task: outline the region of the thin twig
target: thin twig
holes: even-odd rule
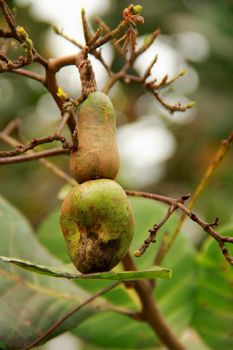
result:
[[[71,112],[65,111],[63,115],[62,119],[59,124],[55,131],[54,135],[55,135],[59,136],[67,123],[71,115]]]
[[[233,141],[233,133],[231,133],[228,138],[222,141],[220,146],[217,152],[200,181],[190,200],[188,207],[189,210],[192,210],[196,202],[207,185],[210,179],[213,175],[216,170],[220,165],[222,161],[229,151]],[[180,231],[182,226],[187,218],[187,214],[183,213],[175,229],[169,237],[160,248],[155,259],[156,264],[160,265],[165,256],[174,242]]]
[[[147,78],[151,75],[151,71],[153,67],[156,63],[158,58],[158,55],[156,54],[150,64],[146,70],[142,79],[143,82],[145,82]]]
[[[128,24],[127,22],[123,20],[116,28],[109,33],[106,34],[106,35],[95,42],[90,46],[90,50],[96,49],[102,46],[115,37],[121,33],[122,31]]]
[[[19,75],[24,76],[28,78],[32,79],[39,82],[43,84],[45,84],[45,77],[42,76],[36,73],[25,69],[20,68],[18,69],[13,69],[9,70],[10,73],[14,73]]]
[[[44,166],[50,170],[56,175],[62,179],[66,182],[70,183],[72,186],[76,186],[77,184],[75,180],[70,176],[54,164],[49,161],[46,159],[41,158],[37,160],[44,165]],[[6,127],[3,132],[0,133],[0,139],[10,145],[14,147],[15,147],[18,145],[22,145],[19,141],[8,135],[7,132],[10,132],[11,130],[10,128]],[[31,150],[30,153],[34,154],[35,152]]]
[[[76,122],[73,109],[70,109],[70,107],[67,111],[64,107],[64,101],[60,95],[59,97],[58,90],[58,85],[56,77],[56,73],[65,65],[71,64],[75,64],[78,55],[68,56],[68,62],[64,63],[64,57],[56,59],[50,59],[47,66],[46,73],[46,77],[45,84],[44,84],[50,93],[53,97],[57,105],[60,110],[62,115],[63,115],[66,110],[68,114],[69,113],[70,113],[70,117],[68,119],[68,126],[70,130],[70,131],[72,135],[74,131],[76,126]]]
[[[198,225],[202,227],[202,229],[215,239],[218,243],[223,254],[225,258],[229,263],[233,265],[233,256],[231,256],[228,250],[225,246],[225,243],[229,243],[233,244],[233,237],[223,236],[213,229],[213,226],[217,223],[216,222],[215,220],[214,225],[212,223],[208,223],[201,219],[194,213],[190,211],[187,207],[185,207],[183,203],[176,199],[168,197],[150,193],[135,191],[126,191],[127,195],[142,197],[155,200],[160,201],[169,205],[176,205],[181,209],[183,213],[187,216],[193,221],[197,223]]]
[[[64,316],[59,320],[53,324],[50,328],[29,345],[23,349],[21,350],[28,350],[34,347],[43,341],[49,336],[66,320],[79,311],[83,308],[88,305],[95,300],[95,299],[111,290],[118,286],[121,282],[116,282],[101,290],[90,297],[85,301],[81,304],[70,311]]]
[[[62,37],[77,47],[81,49],[83,49],[83,45],[79,42],[76,39],[72,38],[65,33],[63,32],[65,31],[58,29],[60,28],[54,27],[53,28],[56,34]]]
[[[185,105],[183,105],[179,102],[173,105],[170,104],[164,101],[162,97],[160,96],[159,92],[149,88],[157,100],[164,108],[172,113],[177,112],[183,112],[187,110],[188,109],[192,108],[194,104],[194,102],[189,102]]]
[[[87,21],[87,20],[84,8],[82,8],[81,12],[82,22],[83,32],[85,40],[86,45],[89,46],[91,41],[91,35]]]
[[[134,252],[134,256],[139,257],[141,257],[145,252],[151,243],[155,243],[156,241],[156,239],[157,233],[162,226],[166,223],[173,213],[177,208],[177,206],[173,205],[171,205],[168,210],[166,214],[163,219],[158,223],[160,224],[154,224],[152,228],[150,229],[149,230],[150,235],[149,236],[144,242],[142,246],[137,250]]]
[[[148,49],[154,42],[158,37],[159,36],[161,32],[160,28],[158,28],[151,34],[150,34],[148,38],[144,42],[142,46],[135,52],[135,56],[138,57]]]
[[[4,0],[0,0],[0,7],[5,18],[12,33],[12,36],[14,36],[18,39],[20,39],[18,35],[17,34],[15,21],[12,13],[7,4]]]
[[[54,141],[59,141],[62,143],[63,147],[63,149],[72,149],[72,144],[68,143],[65,137],[56,134],[51,136],[41,138],[37,138],[33,139],[32,140],[29,144],[25,145],[17,145],[15,150],[4,151],[0,151],[0,158],[7,157],[12,157],[26,152],[29,150],[33,149],[39,145],[45,144],[46,143],[50,143]]]
[[[94,19],[97,24],[104,29],[105,32],[109,34],[111,32],[111,28],[99,17],[97,15]],[[117,39],[114,38],[109,42],[112,43],[113,48],[116,50],[117,54],[123,57],[124,59],[125,57],[125,56],[122,52],[121,48],[120,47],[117,43]]]
[[[77,182],[69,175],[57,166],[51,162],[46,159],[42,158],[38,160],[41,163],[48,169],[50,170],[56,175],[64,181],[68,183],[72,186],[77,186]]]
[[[121,70],[116,73],[111,74],[109,78],[106,82],[102,90],[104,93],[108,94],[111,89],[117,81],[125,78],[127,71],[131,68],[131,64],[128,60],[121,69]]]
[[[17,163],[26,162],[34,160],[39,160],[37,159],[55,156],[60,155],[66,155],[70,153],[70,150],[61,148],[57,148],[53,149],[39,152],[35,152],[35,153],[22,156],[7,157],[0,159],[0,165],[10,164]]]
[[[146,70],[142,77],[135,76],[127,74],[130,69],[138,57],[151,46],[160,33],[160,29],[155,30],[151,36],[137,51],[131,50],[131,54],[130,58],[126,61],[121,70],[116,73],[111,73],[109,77],[102,90],[104,93],[108,93],[110,90],[118,80],[123,80],[128,83],[131,81],[137,82],[143,85],[146,89],[150,91],[161,105],[165,108],[172,113],[179,111],[183,112],[190,108],[192,108],[195,102],[190,102],[185,105],[181,105],[181,103],[177,103],[173,105],[166,102],[163,99],[159,94],[160,90],[168,86],[184,74],[184,70],[182,70],[176,75],[172,79],[168,80],[168,76],[165,76],[160,83],[156,84],[156,80],[154,80],[146,83],[146,79],[151,75],[152,66],[156,63],[157,59],[157,54],[154,58]],[[126,33],[125,35],[126,39],[131,42],[131,40],[134,47],[134,39],[126,37]]]
[[[56,34],[60,35],[62,37],[79,48],[82,49],[84,49],[84,46],[73,38],[70,37],[61,30],[60,30],[57,28],[53,29],[55,30]],[[111,69],[108,64],[107,64],[102,56],[101,51],[93,50],[89,53],[95,57],[99,60],[106,70],[108,74],[110,74],[112,73]],[[94,38],[92,40],[96,39],[97,41],[98,37]]]

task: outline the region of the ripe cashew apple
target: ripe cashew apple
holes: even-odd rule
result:
[[[74,187],[65,199],[61,207],[60,216],[60,223],[66,243],[68,253],[73,263],[78,270],[83,273],[91,273],[104,271],[108,271],[118,264],[128,251],[134,232],[135,225],[133,212],[129,201],[122,187],[114,181],[109,179],[98,179],[84,182],[80,185]]]

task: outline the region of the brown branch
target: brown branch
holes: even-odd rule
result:
[[[128,60],[119,72],[111,74],[109,78],[105,84],[102,90],[104,93],[108,94],[111,89],[118,80],[123,79],[125,78],[127,71],[131,68],[131,64]]]
[[[89,45],[91,41],[91,35],[87,21],[85,11],[83,7],[81,11],[82,22],[83,32],[86,45],[89,46]]]
[[[17,33],[15,21],[12,13],[6,2],[4,0],[0,0],[0,7],[5,18],[9,27],[10,28],[12,33],[12,37],[15,37],[16,39],[20,39],[18,34]]]
[[[73,148],[72,144],[68,143],[65,137],[58,135],[54,134],[56,135],[40,138],[36,138],[32,140],[29,144],[25,145],[17,145],[15,150],[4,151],[0,151],[0,158],[7,157],[12,157],[26,152],[29,150],[33,149],[39,145],[45,144],[46,143],[50,143],[54,141],[59,141],[62,143],[63,149],[71,149]]]
[[[11,10],[10,9],[7,4],[5,0],[0,0],[0,7],[5,18],[11,31],[5,31],[1,30],[0,35],[1,37],[1,33],[5,38],[13,38],[20,42],[21,44],[25,41],[24,40],[20,35],[17,30],[17,29],[14,17]],[[33,61],[39,63],[46,68],[47,66],[47,60],[40,55],[33,46],[30,50],[33,55]],[[29,54],[29,50],[27,53]]]
[[[185,350],[185,348],[179,341],[176,336],[170,328],[166,323],[154,299],[149,281],[142,280],[140,281],[136,281],[132,284],[140,299],[142,306],[142,310],[141,315],[144,320],[149,324],[151,328],[161,341],[168,349],[173,350]],[[123,263],[125,270],[130,270],[135,271],[137,269],[129,253],[123,258]]]
[[[188,109],[192,108],[194,104],[194,102],[189,102],[185,105],[181,105],[181,104],[179,101],[177,104],[173,105],[169,104],[163,100],[163,99],[160,95],[158,91],[153,90],[153,88],[150,88],[149,85],[147,87],[152,93],[160,104],[166,109],[170,111],[172,113],[179,111],[179,112],[183,112],[187,110]]]
[[[133,77],[127,74],[127,73],[131,67],[132,68],[134,63],[140,54],[141,54],[149,48],[153,43],[160,33],[160,32],[159,28],[157,30],[153,32],[150,38],[150,40],[148,40],[143,44],[141,48],[136,51],[131,53],[131,57],[127,60],[121,69],[121,70],[116,73],[112,73],[102,89],[103,92],[108,93],[113,86],[117,81],[121,79],[121,80],[130,81],[130,78],[135,79],[134,81],[141,83],[144,83],[145,77],[144,79],[139,77]]]
[[[44,84],[48,90],[50,92],[56,103],[61,112],[62,116],[66,113],[70,113],[70,116],[67,121],[67,122],[72,135],[74,131],[76,126],[76,122],[73,109],[71,103],[71,107],[66,108],[65,106],[68,101],[64,101],[64,100],[58,93],[58,86],[56,78],[56,74],[65,64],[66,63],[67,65],[71,64],[75,64],[75,62],[77,55],[72,55],[74,56],[68,56],[57,59],[52,59],[48,60],[48,64],[46,70],[46,77],[45,84]]]
[[[99,39],[90,46],[90,50],[93,51],[91,50],[97,49],[97,48],[102,46],[115,37],[121,33],[124,28],[128,25],[127,21],[125,21],[123,20],[116,28],[109,33],[108,33],[103,37]]]
[[[182,75],[183,75],[183,71],[181,70],[175,77],[170,80],[168,80],[168,76],[166,74],[160,83],[156,84],[156,78],[152,81],[148,82],[146,82],[146,80],[150,74],[153,66],[156,62],[157,57],[156,55],[154,59],[151,63],[147,69],[143,77],[136,76],[128,74],[121,74],[121,76],[118,76],[117,79],[122,79],[126,82],[128,83],[132,81],[138,83],[143,84],[145,88],[151,92],[157,100],[164,108],[172,113],[179,111],[179,112],[183,112],[191,108],[195,105],[195,102],[193,101],[188,102],[186,105],[182,105],[178,101],[178,103],[173,105],[168,103],[164,101],[160,94],[160,90],[166,87],[176,80]]]
[[[105,32],[109,34],[110,32],[111,34],[111,29],[100,17],[96,16],[94,19],[95,21],[99,26],[99,27],[103,28]],[[117,54],[125,58],[125,56],[120,47],[117,43],[117,39],[113,38],[110,42],[111,42],[114,49],[116,50]]]
[[[46,159],[41,158],[37,160],[44,165],[44,166],[50,170],[56,175],[66,182],[70,183],[72,186],[76,186],[77,184],[75,180],[70,176],[54,164],[49,161]],[[1,132],[0,133],[0,139],[10,145],[14,147],[17,147],[18,145],[22,145],[19,141],[10,136],[9,135],[9,134],[13,129],[19,125],[19,120],[17,119],[9,123],[5,129]],[[35,153],[32,150],[28,152]]]
[[[20,56],[15,60],[13,61],[9,59],[9,58],[5,56],[6,57],[1,56],[0,68],[0,72],[8,72],[12,70],[15,70],[20,69],[20,68],[30,64],[32,62],[30,61],[29,63],[28,59],[22,56]]]
[[[187,208],[180,203],[178,205],[181,210],[188,216],[190,217],[190,219],[198,224],[203,228],[203,230],[213,237],[218,243],[222,252],[225,257],[226,260],[232,265],[233,265],[233,256],[231,256],[228,250],[225,246],[225,243],[229,243],[233,244],[233,237],[223,236],[221,235],[212,228],[213,224],[211,223],[207,223],[199,218],[197,215],[192,212]]]
[[[135,38],[127,37],[126,33],[120,40],[121,40],[125,37],[126,38],[124,46],[127,43],[132,46],[131,55],[124,65],[121,70],[116,73],[111,72],[110,76],[108,80],[102,90],[103,92],[108,93],[115,83],[119,80],[123,80],[128,83],[132,81],[143,84],[144,87],[152,93],[160,104],[166,109],[172,113],[178,111],[183,112],[190,108],[192,108],[195,102],[190,102],[185,105],[181,105],[181,103],[179,103],[172,105],[164,101],[160,94],[159,95],[160,90],[168,86],[184,74],[184,70],[182,70],[176,75],[172,79],[168,80],[168,76],[167,75],[163,78],[161,82],[156,84],[156,80],[154,80],[146,83],[146,79],[151,75],[152,66],[153,67],[157,60],[157,54],[154,58],[142,77],[135,76],[127,74],[130,68],[132,68],[134,63],[138,57],[150,47],[153,43],[160,33],[160,29],[155,30],[150,37],[136,52],[133,48],[135,45]]]
[[[156,241],[156,239],[157,233],[162,226],[166,223],[173,213],[177,208],[177,206],[173,205],[171,205],[168,210],[166,214],[162,220],[158,224],[152,225],[154,226],[150,229],[149,230],[150,235],[149,236],[144,242],[142,246],[137,250],[134,252],[134,256],[139,257],[141,257],[145,252],[148,248],[151,243],[155,243]]]
[[[81,49],[85,48],[84,47],[84,46],[75,39],[70,37],[66,34],[65,34],[63,30],[58,28],[59,27],[53,27],[55,33],[60,36],[62,37],[77,47]]]
[[[77,186],[77,182],[69,175],[57,166],[51,162],[46,159],[42,158],[37,160],[43,164],[46,168],[50,170],[56,175],[64,181],[68,183],[72,186]]]
[[[102,46],[106,43],[120,34],[123,30],[123,29],[132,24],[136,25],[144,22],[143,17],[142,17],[138,14],[134,14],[133,11],[133,6],[131,5],[123,11],[123,18],[122,20],[116,28],[106,34],[104,37],[100,38],[89,45],[89,50],[92,51]]]
[[[109,31],[108,26],[104,25],[103,26],[106,30],[107,32],[105,36],[96,41],[89,47],[91,51],[103,45],[120,34],[123,30],[124,28],[128,27],[132,28],[132,23],[135,27],[138,24],[144,23],[144,21],[143,17],[139,14],[134,13],[134,6],[130,4],[123,12],[123,19],[115,29],[111,31]]]
[[[92,302],[97,298],[111,290],[118,286],[120,282],[116,282],[101,290],[90,297],[82,303],[69,312],[59,320],[56,322],[47,330],[40,336],[34,341],[31,344],[24,348],[24,350],[28,350],[34,347],[39,344],[43,341],[55,331],[62,323],[73,315]]]
[[[35,160],[37,160],[41,158],[50,157],[60,155],[66,155],[70,153],[70,150],[65,149],[61,148],[55,148],[55,149],[38,152],[35,152],[35,153],[23,156],[6,157],[1,159],[0,160],[0,165],[10,164],[17,163],[25,162]]]
[[[48,60],[46,59],[38,53],[36,49],[33,46],[32,50],[33,56],[33,62],[36,62],[40,64],[46,69],[48,65]]]
[[[96,84],[95,75],[90,61],[87,56],[88,50],[89,49],[85,49],[81,51],[77,57],[75,64],[78,69],[80,77],[82,88],[82,94],[83,98],[85,98],[92,92],[96,91],[97,87]]]
[[[217,169],[228,152],[233,142],[233,132],[231,132],[227,139],[223,140],[217,152],[200,181],[192,197],[188,206],[188,210],[192,210],[196,202],[207,185],[210,179],[213,175],[216,170]],[[179,221],[177,226],[174,231],[159,249],[155,260],[158,265],[160,265],[166,254],[174,242],[179,233],[181,228],[187,217],[186,213],[183,213]]]
[[[154,42],[160,34],[161,33],[160,28],[158,28],[151,34],[150,35],[141,47],[135,52],[135,56],[138,57],[148,49]]]
[[[19,56],[13,61],[6,56],[1,54],[0,57],[0,72],[12,72],[20,74],[38,81],[42,83],[46,82],[45,81],[45,78],[34,72],[25,70],[20,68],[30,65],[33,61],[34,62],[40,63],[44,68],[47,68],[48,63],[47,62],[42,56],[38,54],[36,50],[32,47],[27,47],[26,50],[26,57],[20,56]],[[20,40],[21,44],[23,43]]]
[[[59,124],[55,131],[54,135],[55,135],[59,136],[67,123],[68,123],[68,121],[71,116],[71,111],[67,112],[69,111],[65,111],[63,115],[62,119]]]
[[[110,67],[105,61],[102,55],[101,50],[101,49],[97,51],[97,50],[92,51],[91,54],[94,55],[95,58],[99,60],[99,61],[103,66],[107,72],[109,76],[113,73]]]
[[[61,30],[57,29],[59,28],[54,28],[56,34],[60,35],[62,37],[74,45],[81,49],[84,49],[84,46],[73,38],[70,37]],[[102,56],[101,51],[94,50],[89,52],[92,55],[97,59],[99,60],[106,70],[109,75],[112,72],[110,67],[109,66],[105,61]],[[97,37],[93,37],[93,42],[99,38]]]
[[[17,68],[19,69],[14,69],[8,70],[8,72],[13,73],[24,76],[31,79],[35,80],[43,84],[44,86],[45,82],[45,77],[42,76],[32,71],[26,70],[27,69],[23,69]]]
[[[90,41],[90,44],[88,45],[91,45],[99,39],[103,31],[103,28],[102,27],[98,27],[96,31],[93,35]]]
[[[158,55],[156,54],[148,67],[145,72],[143,78],[142,76],[142,81],[145,82],[147,78],[151,75],[151,71],[153,67],[156,63],[158,58]]]
[[[225,243],[229,243],[233,244],[233,237],[223,236],[213,229],[212,224],[208,223],[201,219],[195,214],[188,209],[182,202],[176,199],[160,195],[145,192],[133,191],[126,191],[127,195],[133,196],[142,197],[155,200],[162,202],[171,206],[171,205],[175,206],[176,205],[180,208],[185,215],[189,217],[192,221],[196,222],[199,226],[201,226],[203,230],[215,239],[218,243],[223,254],[228,262],[233,265],[233,256],[231,256],[228,250],[225,246]]]

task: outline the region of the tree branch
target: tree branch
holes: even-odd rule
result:
[[[196,202],[207,185],[210,179],[216,170],[217,169],[228,152],[229,151],[233,141],[233,133],[231,132],[227,139],[223,140],[217,152],[212,161],[205,172],[191,198],[190,202],[188,206],[189,210],[192,210]],[[183,213],[175,229],[165,242],[164,241],[162,245],[158,251],[156,258],[155,257],[156,264],[160,265],[166,254],[172,245],[179,233],[181,228],[187,217],[187,214]]]
[[[126,191],[126,194],[132,196],[142,197],[155,200],[162,202],[171,206],[176,206],[180,208],[185,215],[189,217],[192,221],[196,222],[199,226],[201,226],[203,230],[211,236],[217,241],[222,252],[225,258],[229,263],[233,265],[233,256],[231,256],[228,250],[225,246],[225,243],[229,243],[233,244],[233,237],[223,236],[213,229],[213,228],[216,224],[216,220],[215,219],[214,225],[212,223],[208,223],[201,219],[195,214],[188,209],[182,202],[176,199],[168,197],[150,193],[135,191]]]
[[[39,152],[37,152],[23,156],[18,156],[1,158],[0,161],[0,165],[10,164],[17,163],[25,162],[35,160],[42,158],[50,157],[60,155],[66,155],[70,153],[70,150],[61,148],[57,148],[53,149]]]
[[[46,159],[42,158],[38,159],[38,161],[44,165],[44,166],[50,170],[56,175],[62,179],[66,182],[70,183],[72,186],[76,186],[77,184],[75,180],[70,176],[58,167]],[[8,133],[12,131],[13,127],[18,125],[18,120],[15,120],[8,124],[9,125],[5,128],[3,132],[0,132],[0,139],[10,145],[14,147],[17,147],[18,145],[22,145],[19,141],[8,135]],[[34,154],[34,151],[31,150],[30,152]]]
[[[32,79],[41,83],[44,85],[45,83],[45,77],[42,76],[34,72],[24,69],[18,68],[20,69],[13,69],[9,70],[10,73],[14,73],[19,75],[24,76],[28,78]]]
[[[168,210],[166,214],[159,224],[154,224],[152,228],[150,229],[149,230],[150,235],[149,236],[144,242],[142,246],[137,250],[134,252],[134,256],[139,257],[143,255],[151,243],[155,243],[156,241],[156,239],[157,233],[162,226],[166,223],[173,213],[177,208],[177,206],[173,205],[171,205]]]
[[[19,39],[19,36],[17,34],[15,21],[11,11],[10,10],[7,4],[4,0],[0,0],[0,7],[5,18],[9,27],[11,30],[12,36],[15,36],[15,38]]]
[[[151,286],[149,282],[145,280],[140,280],[142,281],[137,281],[133,282],[133,287],[137,293],[140,299],[142,306],[142,312],[141,314],[144,320],[147,322],[163,344],[170,350],[185,350],[185,348],[179,341],[176,336],[172,331],[165,321],[157,306],[153,296]],[[122,261],[124,266],[125,270],[130,270],[135,271],[137,269],[129,253],[128,253]]]
[[[54,136],[50,136],[41,138],[36,139],[38,138],[33,139],[29,144],[25,145],[17,145],[15,150],[4,151],[0,151],[0,158],[7,157],[11,157],[27,152],[27,151],[32,149],[39,145],[45,144],[46,143],[50,143],[54,141],[59,141],[62,143],[63,147],[63,149],[67,149],[69,150],[73,148],[73,145],[67,142],[66,138],[62,136],[58,135],[52,135]]]
[[[66,320],[86,306],[90,304],[92,302],[97,298],[102,295],[113,289],[119,285],[119,282],[116,282],[101,290],[90,297],[85,301],[83,303],[79,305],[69,312],[59,320],[56,322],[45,332],[29,345],[28,346],[24,348],[24,350],[28,350],[43,342],[49,336]]]

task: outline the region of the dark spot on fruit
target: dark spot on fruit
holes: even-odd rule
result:
[[[98,237],[95,232],[88,232],[87,238],[84,243],[84,239],[79,249],[79,264],[78,268],[80,272],[85,273],[91,273],[107,271],[111,270],[119,261],[114,258],[120,247],[120,239],[113,239],[106,242],[101,241]],[[85,249],[87,248],[87,240],[91,238],[92,244],[92,250]]]
[[[98,239],[98,233],[97,233],[93,231],[89,231],[88,233],[87,231],[87,239],[96,240]]]

